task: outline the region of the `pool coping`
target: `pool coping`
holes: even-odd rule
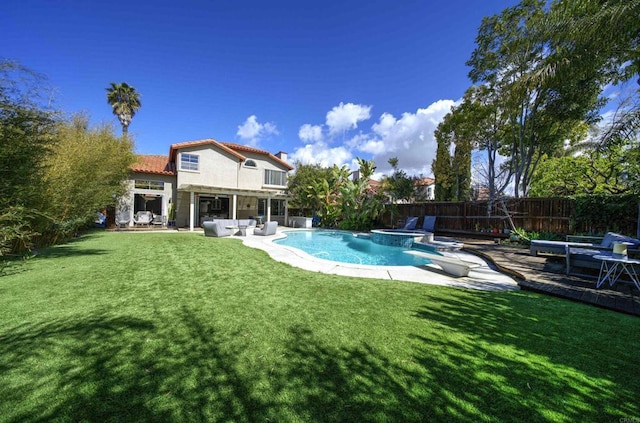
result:
[[[305,270],[349,277],[359,277],[412,282],[461,288],[491,291],[519,290],[516,280],[509,276],[492,269],[487,261],[476,255],[464,251],[438,252],[444,256],[457,257],[463,260],[477,263],[481,266],[470,269],[469,276],[456,278],[445,273],[437,266],[432,264],[421,266],[382,266],[342,263],[325,260],[310,255],[299,249],[278,244],[272,242],[286,236],[285,232],[317,230],[279,227],[276,235],[267,237],[250,235],[243,237],[237,237],[243,240],[244,245],[267,252],[272,259]]]

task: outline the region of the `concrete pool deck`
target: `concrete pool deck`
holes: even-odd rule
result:
[[[434,265],[418,266],[378,266],[341,263],[320,259],[297,249],[274,243],[273,241],[287,236],[283,232],[292,231],[299,231],[305,229],[283,228],[279,227],[276,236],[254,236],[251,231],[247,231],[247,236],[231,238],[241,239],[246,246],[266,251],[272,259],[306,270],[311,271],[350,277],[360,277],[413,282],[470,289],[495,291],[518,290],[519,286],[514,279],[491,268],[487,261],[475,255],[461,251],[453,252],[442,252],[445,256],[457,257],[465,261],[476,263],[480,266],[471,268],[468,276],[456,278],[445,273],[438,267]]]

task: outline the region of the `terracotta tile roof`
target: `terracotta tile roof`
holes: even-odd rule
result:
[[[415,181],[415,185],[422,186],[426,186],[431,185],[435,183],[435,179],[430,177],[423,177],[425,178],[418,179]]]
[[[168,175],[175,175],[175,170],[168,157],[161,155],[137,155],[137,162],[130,167],[133,172],[144,173],[148,173]]]
[[[267,151],[248,146],[233,143],[223,142],[219,142],[213,139],[204,139],[202,140],[190,141],[173,144],[171,145],[169,159],[174,162],[178,150],[182,148],[205,145],[210,144],[219,148],[237,157],[241,162],[247,159],[242,153],[253,153],[267,156],[272,160],[286,167],[287,169],[291,170],[294,168],[290,164],[280,159]]]
[[[246,157],[236,151],[221,143],[213,139],[204,139],[202,140],[190,141],[173,144],[170,147],[169,161],[175,162],[176,154],[179,149],[184,148],[205,145],[209,144],[215,146],[232,155],[237,157],[241,161],[246,160]]]

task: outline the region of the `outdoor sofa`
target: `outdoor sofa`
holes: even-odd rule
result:
[[[227,229],[220,221],[205,221],[202,225],[204,229],[204,235],[210,237],[221,237],[230,236],[234,233],[231,229]]]
[[[234,228],[240,228],[255,227],[257,223],[255,219],[215,219],[210,221],[205,221],[201,224],[204,229],[205,236],[218,237],[230,236],[234,234]]]
[[[230,226],[239,227],[243,226],[246,227],[256,227],[257,223],[256,219],[219,219],[215,218],[211,221],[220,223],[224,227]],[[203,222],[203,224],[205,223],[207,222]]]
[[[626,244],[628,253],[634,255],[639,253],[640,245],[640,240],[620,234],[612,232],[608,232],[604,237],[589,237],[567,236],[567,241],[557,241],[535,240],[531,240],[530,251],[532,255],[536,255],[540,252],[564,255],[565,259],[566,274],[573,273],[576,268],[593,269],[600,269],[602,262],[593,257],[597,255],[612,255],[615,244]],[[591,241],[589,242],[579,242],[581,241]]]
[[[278,224],[279,223],[275,221],[271,221],[265,223],[262,229],[257,228],[253,230],[254,235],[259,235],[264,236],[275,235],[277,231]]]

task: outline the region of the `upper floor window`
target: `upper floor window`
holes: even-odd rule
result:
[[[287,172],[267,169],[265,171],[265,185],[271,185],[286,186],[286,173]]]
[[[180,163],[180,169],[184,170],[199,171],[199,156],[194,154],[182,153]]]
[[[257,167],[256,161],[249,159],[247,161],[246,159],[245,166],[248,167]]]
[[[134,185],[136,189],[153,190],[164,190],[164,182],[160,181],[142,180],[135,180],[135,185]]]

